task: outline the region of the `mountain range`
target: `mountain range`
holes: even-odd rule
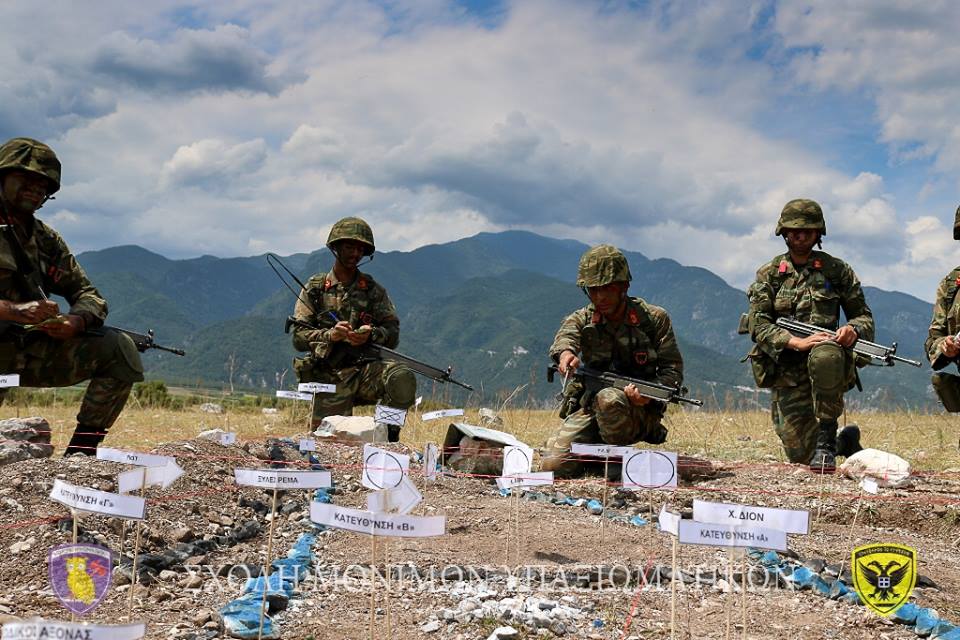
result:
[[[521,231],[482,234],[448,243],[424,246],[409,252],[382,252],[361,268],[388,289],[401,317],[401,352],[442,367],[453,364],[456,378],[472,383],[477,390],[471,399],[456,388],[421,379],[420,393],[447,402],[496,403],[512,395],[511,404],[548,405],[559,386],[551,387],[545,381],[546,352],[564,315],[587,303],[584,294],[574,284],[578,261],[588,245],[572,240],[559,240]],[[79,254],[78,260],[110,303],[110,324],[139,331],[155,329],[158,343],[184,347],[187,357],[152,351],[145,358],[149,378],[180,385],[262,391],[296,386],[290,363],[295,354],[282,320],[291,313],[296,299],[267,264],[266,257],[169,259],[138,246],[121,246]],[[626,252],[633,276],[630,292],[669,310],[685,361],[685,385],[709,406],[732,409],[754,406],[759,401],[748,366],[738,361],[749,348],[749,339],[736,333],[739,316],[746,308],[746,295],[706,269],[682,265],[670,259],[649,259],[638,252]],[[930,304],[907,294],[866,287],[864,292],[877,320],[877,342],[900,342],[898,354],[925,362],[921,369],[900,365],[892,368],[870,367],[861,371],[865,392],[848,394],[850,404],[860,409],[919,409],[935,407],[922,347],[932,310]],[[326,249],[287,256],[281,259],[302,280],[331,267],[332,257]]]

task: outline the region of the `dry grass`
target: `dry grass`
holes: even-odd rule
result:
[[[290,403],[275,415],[264,415],[257,409],[234,410],[221,414],[202,413],[195,407],[177,411],[127,406],[105,443],[112,446],[148,449],[161,443],[192,438],[205,429],[218,428],[237,432],[240,440],[260,440],[269,436],[287,436],[307,433],[309,406],[305,403]],[[679,452],[723,461],[774,462],[784,460],[782,449],[765,412],[712,413],[671,407],[666,423],[671,432],[666,447]],[[847,422],[861,425],[864,446],[891,451],[909,460],[917,471],[938,471],[960,468],[960,420],[947,414],[870,413],[847,416]],[[504,429],[532,446],[539,447],[560,423],[554,411],[521,408],[503,410]],[[4,418],[16,415],[42,415],[51,423],[58,448],[64,446],[75,424],[76,403],[46,407],[14,406],[4,405]],[[402,434],[402,441],[419,450],[425,442],[441,443],[451,418],[425,422],[412,411]],[[468,409],[464,418],[455,419],[479,425],[478,409]],[[370,407],[357,412],[370,413]]]

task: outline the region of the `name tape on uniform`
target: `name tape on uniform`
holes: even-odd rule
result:
[[[376,513],[316,502],[311,502],[311,520],[316,523],[330,527],[376,536],[393,537],[432,537],[441,536],[446,533],[446,516],[429,516],[425,517]]]
[[[860,481],[859,485],[863,492],[868,494],[877,495],[879,492],[879,484],[876,479],[865,475]]]
[[[505,489],[519,487],[545,486],[554,484],[554,476],[552,471],[548,472],[530,472],[497,478],[496,483],[500,489]]]
[[[277,398],[307,401],[313,401],[313,395],[309,393],[303,393],[285,390],[276,390],[276,396]]]
[[[731,526],[713,523],[704,523],[691,520],[681,520],[678,524],[678,541],[683,544],[724,547],[752,547],[782,551],[787,551],[787,534],[780,530],[743,526]]]
[[[505,477],[519,475],[528,474],[532,471],[533,449],[525,445],[511,445],[503,447],[503,455],[501,475]]]
[[[464,416],[464,409],[446,409],[444,410],[438,410],[425,413],[421,415],[421,420],[428,421],[447,417]]]
[[[235,469],[235,480],[238,485],[272,489],[281,489],[285,490],[325,488],[332,486],[331,475],[330,471],[303,471],[264,469]]]
[[[436,444],[432,443],[427,443],[424,454],[424,472],[427,480],[436,480],[438,476],[438,472],[437,468],[438,464],[438,448]]]
[[[375,406],[374,421],[379,424],[398,426],[404,426],[407,412],[404,409],[394,408],[379,404]]]
[[[732,525],[741,525],[747,523],[769,529],[773,529],[792,534],[809,534],[809,512],[805,511],[734,504],[709,502],[695,499],[693,503],[693,519],[699,522]]]
[[[175,463],[175,458],[168,456],[156,455],[105,447],[98,447],[96,451],[96,456],[98,460],[110,461],[120,463],[132,464],[145,467],[162,467],[172,462]]]
[[[146,633],[146,627],[144,623],[139,623],[123,625],[106,625],[71,623],[38,619],[5,623],[2,627],[2,640],[39,640],[47,638],[51,639],[74,640],[137,640],[144,637]]]
[[[579,455],[588,455],[603,458],[607,457],[614,458],[621,458],[635,451],[633,447],[609,445],[605,444],[593,444],[573,443],[571,446],[571,453]]]
[[[408,476],[404,476],[403,480],[399,486],[393,489],[384,489],[368,493],[368,510],[375,513],[397,513],[405,515],[410,513],[424,498]]]
[[[19,387],[20,385],[20,374],[2,374],[0,377],[0,388]]]
[[[626,490],[653,489],[677,489],[677,453],[653,450],[639,449],[634,449],[631,453],[623,455],[622,488]]]
[[[681,520],[681,515],[668,510],[666,504],[663,504],[658,517],[658,522],[661,531],[677,536],[679,535],[679,524]]]
[[[336,385],[332,384],[313,382],[307,383],[298,383],[298,392],[310,394],[327,393],[336,393]]]
[[[298,446],[300,452],[316,452],[316,440],[308,438],[304,438],[299,440],[299,448]]]
[[[77,510],[121,518],[142,520],[145,515],[145,500],[139,497],[123,495],[80,487],[56,479],[50,494],[49,498]]]

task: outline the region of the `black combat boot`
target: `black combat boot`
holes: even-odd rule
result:
[[[387,425],[388,431],[388,442],[399,442],[399,438],[401,427],[397,425]]]
[[[836,454],[839,456],[850,457],[863,449],[860,443],[860,431],[857,425],[850,424],[844,427],[838,434],[836,440]]]
[[[97,428],[78,425],[75,430],[67,447],[64,452],[64,457],[79,453],[90,456],[96,456],[96,451],[98,446],[107,434],[100,432]]]
[[[831,474],[835,472],[836,468],[836,444],[838,424],[836,420],[826,419],[819,420],[819,430],[815,452],[809,463],[810,470],[815,473]]]

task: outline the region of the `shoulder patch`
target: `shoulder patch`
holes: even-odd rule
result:
[[[629,308],[627,317],[629,325],[637,326],[640,322],[639,316],[635,308]]]
[[[364,276],[360,276],[358,279],[357,284],[358,288],[362,290],[366,290],[367,289],[369,285],[368,281]]]

